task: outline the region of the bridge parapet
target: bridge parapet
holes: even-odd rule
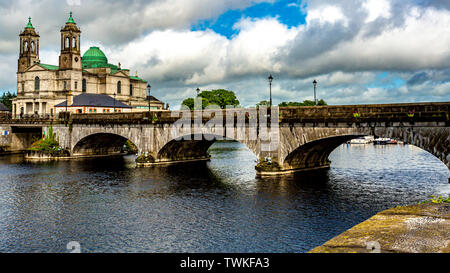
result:
[[[359,105],[329,106],[297,107],[284,107],[280,108],[280,123],[305,122],[394,122],[449,122],[450,118],[450,102],[448,103],[422,103],[400,104]]]
[[[441,103],[417,103],[395,104],[355,105],[329,106],[295,107],[279,107],[279,123],[332,123],[341,122],[352,123],[375,122],[404,122],[408,123],[415,122],[450,122],[450,102],[445,102]],[[200,116],[203,123],[212,119],[218,113],[220,112],[225,122],[229,115],[234,115],[235,123],[239,114],[244,115],[246,124],[253,118],[259,122],[260,115],[259,109],[251,108],[236,108],[238,109],[218,110],[188,111],[159,111],[128,113],[112,113],[78,114],[61,113],[56,117],[44,116],[46,117],[31,116],[22,118],[7,116],[0,117],[0,123],[5,124],[62,124],[66,123],[79,124],[169,124],[176,122],[187,112],[189,117],[193,119]],[[268,110],[264,109],[263,116]]]

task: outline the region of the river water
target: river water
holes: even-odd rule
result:
[[[26,163],[21,156],[0,157],[0,252],[68,252],[67,245],[71,240],[79,242],[82,252],[306,252],[370,217],[380,211],[398,205],[414,204],[434,194],[450,195],[449,172],[447,167],[431,154],[413,146],[342,145],[331,154],[332,169],[280,178],[262,179],[255,178],[255,156],[240,143],[216,143],[210,148],[211,162],[152,168],[135,168],[133,156],[61,162]]]

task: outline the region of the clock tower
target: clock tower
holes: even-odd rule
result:
[[[59,57],[59,70],[81,70],[82,68],[80,42],[81,31],[77,26],[72,16],[72,12],[70,12],[70,16],[64,27],[61,30],[61,53]]]

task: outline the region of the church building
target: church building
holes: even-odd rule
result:
[[[100,94],[112,97],[119,102],[118,105],[126,105],[129,111],[148,111],[150,97],[150,109],[164,109],[164,103],[146,93],[151,88],[147,82],[136,75],[132,76],[129,69],[122,69],[120,63],[116,65],[108,63],[108,59],[99,47],[91,47],[81,56],[80,44],[81,38],[81,33],[70,12],[70,17],[61,31],[61,49],[58,66],[40,63],[39,54],[39,36],[31,22],[31,17],[24,30],[20,35],[20,52],[18,61],[17,84],[17,96],[13,101],[13,115],[30,115],[34,114],[54,116],[58,107],[68,102],[70,107],[73,102],[74,98],[82,94]],[[110,112],[105,110],[108,106],[99,105],[103,112]],[[109,99],[102,99],[100,101],[110,101]]]

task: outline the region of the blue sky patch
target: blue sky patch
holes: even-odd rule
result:
[[[381,73],[376,75],[375,80],[371,83],[366,85],[367,88],[380,88],[387,89],[398,88],[406,84],[405,80],[397,76],[391,75],[391,74],[387,72],[383,72]]]
[[[281,23],[286,25],[289,27],[297,26],[301,24],[305,24],[305,20],[306,14],[302,13],[300,6],[300,1],[286,0],[280,0],[273,3],[262,3],[251,6],[243,10],[230,10],[224,13],[217,18],[213,18],[199,21],[197,24],[190,27],[193,31],[210,29],[217,33],[225,36],[230,39],[231,38],[239,33],[239,29],[233,29],[233,26],[243,18],[255,18],[276,17]]]

